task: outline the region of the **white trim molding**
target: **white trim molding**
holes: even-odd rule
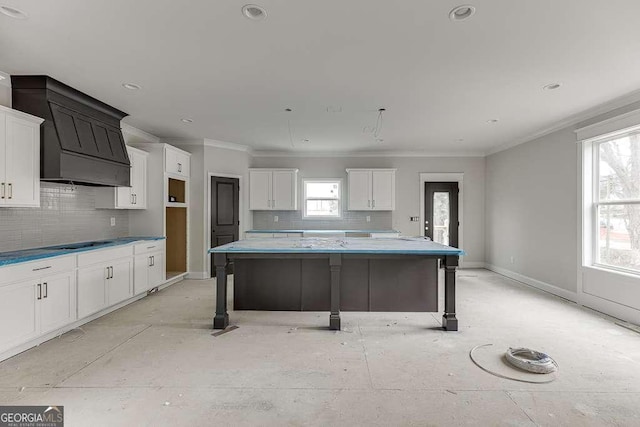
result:
[[[156,143],[160,143],[162,139],[140,129],[130,125],[126,123],[121,123],[121,128],[122,132],[135,138],[135,140],[130,142],[138,143],[136,142]]]
[[[204,138],[204,145],[210,147],[225,149],[250,153],[254,150],[252,148],[246,145],[221,141],[210,139]]]
[[[573,302],[578,302],[578,298],[577,293],[561,288],[551,284],[534,279],[529,277],[503,268],[490,264],[485,264],[486,269],[535,288],[552,294]]]
[[[364,151],[360,152],[346,151],[289,151],[254,150],[250,153],[254,157],[279,157],[310,158],[361,157],[381,157],[385,158],[392,157],[420,157],[424,158],[471,157],[485,157],[485,153],[480,151],[444,152],[412,151]]]

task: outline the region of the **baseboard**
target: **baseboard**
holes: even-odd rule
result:
[[[481,268],[479,269],[485,268],[485,263],[483,262],[466,261],[462,260],[461,263],[460,269],[476,269]]]
[[[624,305],[599,297],[583,292],[582,292],[579,299],[579,303],[584,306],[615,318],[620,319],[633,324],[640,325],[640,311]]]
[[[577,293],[569,291],[547,283],[529,277],[497,266],[486,263],[485,268],[499,274],[538,289],[552,294],[576,303],[578,302]]]
[[[210,278],[208,273],[205,271],[199,272],[201,271],[190,271],[186,277],[188,279],[202,280]]]

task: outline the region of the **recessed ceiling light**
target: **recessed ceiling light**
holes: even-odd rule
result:
[[[189,118],[183,118],[180,120],[184,123],[193,123],[194,120]]]
[[[242,11],[243,15],[249,19],[254,20],[261,20],[266,18],[267,14],[264,8],[253,4],[249,4],[242,7]]]
[[[493,124],[494,124],[498,122],[498,119],[491,119],[486,121],[488,122],[486,123]]]
[[[474,6],[468,5],[462,5],[456,7],[450,11],[449,16],[450,20],[455,21],[462,21],[466,20],[475,14],[476,10]]]
[[[311,141],[308,139],[302,139],[302,142],[304,143],[308,143]]]
[[[129,83],[126,83],[122,84],[123,87],[130,90],[137,90],[141,89],[141,86],[137,85],[138,84]]]
[[[384,143],[384,139],[380,138],[379,138],[375,140],[377,141],[375,142],[380,143]]]
[[[17,19],[27,19],[28,15],[24,12],[18,9],[8,6],[2,5],[4,6],[0,6],[0,13],[1,13],[9,17]]]
[[[544,90],[554,90],[560,88],[561,84],[559,83],[550,83],[552,84],[548,84],[543,87]]]

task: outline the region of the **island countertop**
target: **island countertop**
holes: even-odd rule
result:
[[[297,237],[293,238],[268,239],[247,239],[234,242],[209,249],[208,253],[261,253],[268,254],[291,253],[325,253],[348,254],[395,254],[418,255],[442,255],[461,256],[465,254],[463,250],[447,246],[422,238],[411,238],[407,237],[371,239],[365,238],[340,238]]]

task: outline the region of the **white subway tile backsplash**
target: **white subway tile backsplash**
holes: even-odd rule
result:
[[[392,229],[392,211],[369,211],[365,212],[355,211],[344,211],[341,219],[321,220],[310,220],[302,218],[302,211],[253,211],[253,228],[257,230],[269,230],[304,229],[327,230],[334,229],[357,230],[361,229],[372,230],[388,230]],[[278,222],[273,221],[276,214],[278,217]],[[370,222],[365,221],[368,215],[370,218]]]
[[[95,209],[95,188],[91,187],[41,182],[41,208],[0,208],[0,252],[24,249],[67,243],[122,237],[129,235],[128,211]],[[110,227],[110,217],[116,217],[116,227]]]

